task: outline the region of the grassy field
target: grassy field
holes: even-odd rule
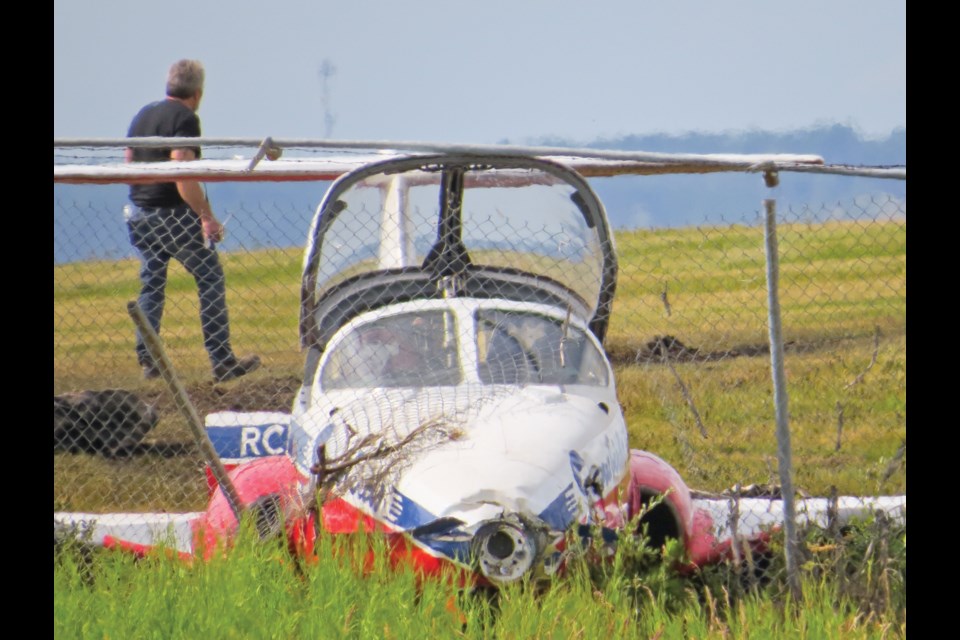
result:
[[[633,447],[653,451],[674,465],[692,488],[715,492],[739,484],[779,482],[769,353],[763,231],[757,227],[733,225],[720,227],[621,232],[616,237],[620,266],[617,293],[606,345],[613,362]],[[906,492],[906,232],[904,220],[780,225],[780,287],[795,485],[809,495],[827,495],[834,487],[842,495],[902,494]],[[136,261],[62,264],[54,268],[54,394],[83,389],[126,388],[136,392],[160,409],[162,420],[138,455],[114,460],[82,454],[54,452],[54,509],[85,510],[193,510],[203,508],[206,497],[201,458],[162,381],[142,381],[133,353],[133,327],[125,305],[138,294]],[[301,250],[262,250],[224,255],[234,347],[240,353],[261,354],[265,367],[245,379],[214,386],[200,339],[195,284],[177,264],[171,266],[162,338],[201,415],[218,410],[289,410],[303,369],[297,334]],[[668,335],[684,348],[653,358],[650,344]]]
[[[250,527],[244,528],[230,554],[191,564],[158,552],[138,561],[127,553],[54,546],[54,634],[56,638],[395,638],[702,638],[892,638],[906,635],[905,528],[879,534],[865,522],[862,531],[854,531],[803,563],[801,602],[788,597],[780,565],[773,564],[763,581],[750,581],[729,565],[716,565],[690,575],[673,569],[674,549],[654,550],[637,541],[622,540],[614,558],[599,562],[598,547],[573,547],[564,574],[542,583],[521,582],[508,585],[495,594],[460,589],[451,581],[436,579],[420,580],[405,564],[391,569],[383,538],[320,538],[317,556],[295,561],[280,544],[258,542]]]

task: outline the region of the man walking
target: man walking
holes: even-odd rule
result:
[[[130,185],[130,198],[134,206],[128,209],[127,224],[131,242],[141,255],[139,304],[154,330],[159,334],[164,305],[168,265],[171,258],[178,260],[195,280],[198,290],[201,324],[205,347],[211,362],[214,380],[224,382],[246,374],[260,367],[260,359],[255,354],[238,360],[231,347],[224,274],[214,243],[223,240],[224,228],[215,217],[201,184],[194,179],[174,182]],[[203,94],[204,72],[202,64],[195,60],[180,60],[170,67],[166,88],[166,98],[144,106],[133,119],[127,137],[201,137],[200,122],[196,114]],[[146,148],[127,148],[126,157],[128,162],[190,161],[200,158],[200,149],[196,147],[172,148]],[[159,370],[151,358],[139,330],[136,339],[137,357],[146,378],[158,378]]]

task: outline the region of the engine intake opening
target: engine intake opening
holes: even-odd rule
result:
[[[256,531],[260,540],[266,540],[276,537],[281,534],[283,523],[283,511],[279,494],[269,494],[259,498],[248,507],[248,511],[252,514]]]
[[[644,512],[638,523],[637,534],[641,534],[646,525],[648,545],[652,548],[660,548],[670,539],[681,539],[682,535],[681,525],[676,515],[661,493],[653,491],[641,490],[641,507]]]

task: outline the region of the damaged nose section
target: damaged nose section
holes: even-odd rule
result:
[[[516,581],[543,563],[545,552],[550,544],[549,527],[538,519],[518,514],[505,514],[499,518],[488,521],[480,526],[475,533],[472,544],[474,558],[483,576],[495,584],[504,584]]]

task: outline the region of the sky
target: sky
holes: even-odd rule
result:
[[[558,138],[581,144],[627,135],[787,131],[836,124],[851,126],[865,138],[883,138],[906,125],[906,0],[809,0],[787,3],[764,0],[597,0],[591,3],[562,0],[409,1],[237,0],[216,3],[209,0],[54,0],[54,138],[123,138],[133,115],[145,104],[163,97],[168,67],[179,58],[198,58],[206,67],[206,86],[199,112],[205,137],[413,141],[473,144],[532,144]]]

